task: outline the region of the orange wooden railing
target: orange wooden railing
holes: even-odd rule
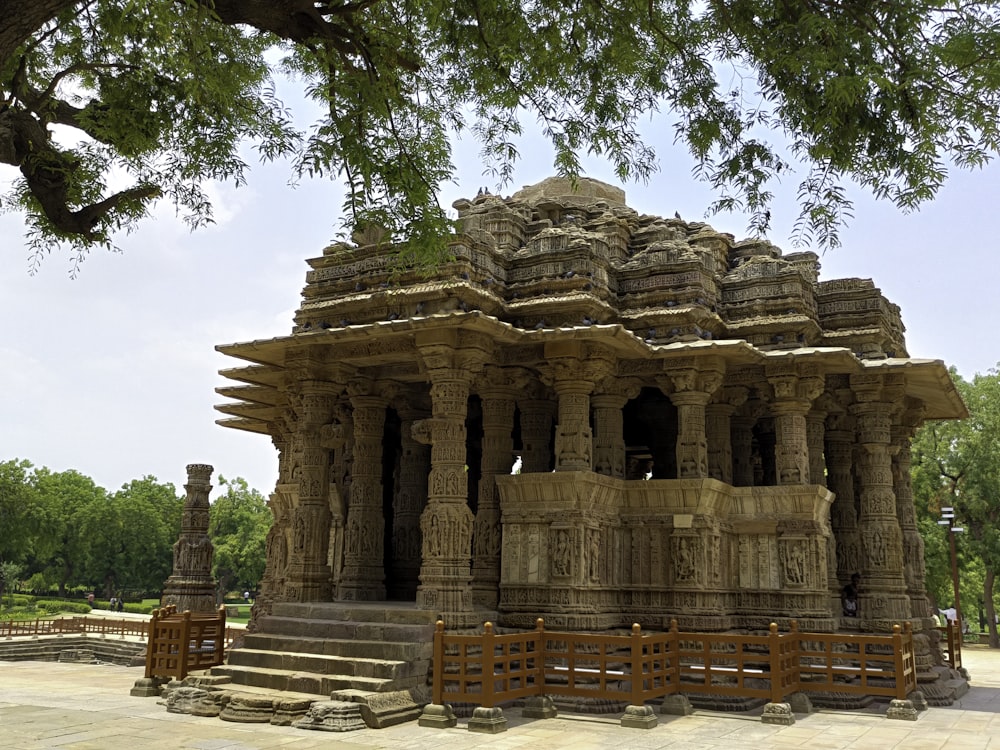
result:
[[[149,625],[149,640],[146,657],[145,678],[168,677],[181,680],[193,671],[221,665],[224,661],[226,611],[223,605],[214,614],[188,612],[178,613],[172,604],[160,609],[154,610]]]
[[[136,620],[78,616],[61,618],[39,619],[27,621],[0,621],[0,638],[85,633],[147,639],[150,620]],[[232,628],[225,628],[225,647],[229,648],[234,640],[242,631]]]
[[[961,669],[962,665],[962,647],[963,639],[961,622],[958,620],[946,620],[946,625],[936,629],[943,634],[947,650],[945,654],[945,660],[952,669]]]
[[[774,623],[767,635],[679,633],[675,619],[667,633],[644,634],[637,623],[629,636],[546,631],[540,618],[534,631],[498,635],[488,621],[481,635],[448,634],[439,620],[434,636],[433,703],[466,703],[491,708],[523,697],[549,695],[588,697],[639,705],[671,694],[690,693],[766,699],[776,704],[795,692],[834,691],[905,698],[917,687],[911,624],[896,625],[891,636],[800,633],[794,621],[789,633],[780,633]]]

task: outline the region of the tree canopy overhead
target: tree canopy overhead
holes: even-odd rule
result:
[[[768,229],[772,183],[799,161],[800,239],[836,246],[838,223],[852,211],[843,186],[852,180],[907,211],[932,198],[945,179],[949,163],[972,168],[988,161],[1000,146],[1000,5],[962,0],[900,0],[887,4],[844,0],[709,0],[703,4],[666,0],[373,0],[6,0],[0,7],[0,160],[20,172],[2,207],[24,212],[36,251],[67,243],[79,255],[134,226],[154,200],[171,200],[194,227],[212,219],[202,184],[208,180],[244,181],[248,165],[240,158],[240,143],[252,140],[264,158],[291,156],[301,175],[335,175],[348,185],[345,223],[378,223],[426,254],[449,228],[436,191],[452,172],[449,136],[467,130],[480,140],[485,165],[502,187],[511,177],[523,123],[533,117],[554,148],[555,171],[574,176],[585,152],[606,157],[622,180],[647,177],[657,158],[636,127],[641,118],[661,109],[673,125],[670,137],[692,153],[696,175],[713,186],[719,196],[712,209],[746,211],[754,233]],[[308,129],[295,123],[273,92],[272,76],[279,72],[295,75],[326,114]]]

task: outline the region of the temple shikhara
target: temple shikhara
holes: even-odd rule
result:
[[[867,279],[821,280],[816,253],[783,253],[768,241],[737,241],[703,223],[640,214],[628,207],[623,190],[596,181],[553,178],[504,198],[488,194],[457,202],[458,232],[448,240],[453,259],[428,273],[400,267],[398,254],[370,229],[312,259],[292,332],[285,337],[219,346],[220,352],[248,363],[226,371],[222,425],[268,435],[279,451],[279,479],[269,502],[274,518],[252,631],[264,632],[280,604],[411,602],[409,609],[464,629],[491,619],[503,627],[531,628],[540,616],[548,627],[581,630],[666,627],[673,617],[687,630],[759,630],[796,619],[804,631],[887,631],[908,619],[919,634],[932,625],[910,483],[910,439],[921,422],[967,415],[942,362],[908,357],[899,310]],[[857,617],[843,617],[840,593],[855,572],[862,575]]]

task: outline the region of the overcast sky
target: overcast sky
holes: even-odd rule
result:
[[[289,334],[305,276],[307,258],[318,256],[337,232],[342,193],[335,183],[316,181],[290,188],[288,165],[255,166],[245,188],[214,187],[217,225],[191,234],[165,204],[135,234],[118,238],[121,254],[97,252],[87,259],[76,279],[69,278],[70,262],[64,255],[49,256],[35,275],[30,275],[21,216],[0,214],[0,459],[22,458],[57,471],[74,468],[110,490],[148,474],[182,487],[187,463],[210,463],[225,477],[243,476],[266,496],[277,478],[277,454],[266,437],[216,426],[215,388],[226,383],[216,371],[241,364],[214,352],[214,345]],[[909,216],[856,192],[855,218],[842,235],[843,247],[822,256],[821,278],[870,277],[890,300],[901,305],[909,352],[913,357],[942,359],[967,378],[995,367],[1000,357],[1000,292],[997,288],[997,239],[1000,234],[1000,165],[975,173],[955,173],[934,203]],[[691,162],[673,146],[670,126],[654,123],[648,130],[661,159],[661,171],[646,185],[624,184],[629,205],[640,212],[702,221],[713,194],[690,177]],[[443,191],[446,205],[487,185],[474,142],[457,144],[458,183]],[[541,142],[528,140],[522,147],[522,160],[505,195],[551,175],[551,153]],[[795,250],[788,239],[797,211],[794,180],[778,191],[771,240],[788,252]],[[744,237],[746,222],[743,216],[718,215],[706,219],[718,230]],[[608,167],[588,160],[588,176],[614,183]],[[0,168],[0,193],[14,173]]]

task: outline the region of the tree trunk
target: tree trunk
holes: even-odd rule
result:
[[[986,612],[987,624],[989,631],[989,648],[1000,648],[1000,636],[998,636],[996,617],[996,609],[994,605],[993,594],[994,589],[995,573],[992,568],[987,568],[984,581],[984,601]]]

